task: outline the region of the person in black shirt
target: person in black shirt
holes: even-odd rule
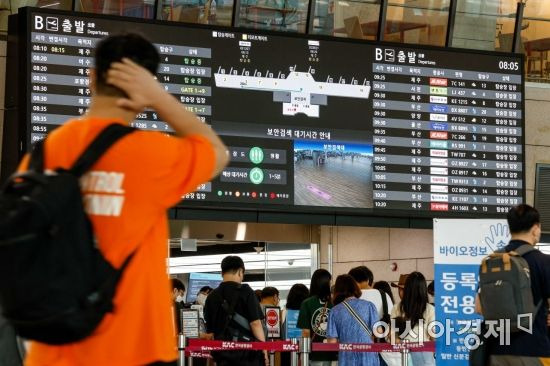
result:
[[[534,317],[532,328],[532,333],[523,332],[511,333],[510,345],[500,345],[498,341],[494,341],[490,351],[491,357],[490,366],[511,365],[545,365],[550,364],[550,339],[547,328],[548,309],[547,305],[550,298],[550,257],[537,250],[524,254],[523,258],[527,261],[530,271],[531,286],[534,304],[542,303]],[[510,209],[507,219],[512,238],[508,245],[504,249],[508,252],[515,250],[525,244],[535,245],[540,241],[541,233],[540,217],[537,210],[524,204]],[[484,309],[478,308],[482,313]]]
[[[237,256],[229,256],[223,259],[221,266],[223,280],[219,287],[212,291],[207,298],[204,310],[204,315],[206,324],[207,338],[219,340],[234,340],[228,338],[229,328],[233,335],[240,332],[246,339],[249,335],[253,340],[265,342],[265,335],[261,321],[263,317],[258,300],[253,290],[247,285],[242,283],[244,277],[245,267],[241,258]],[[229,352],[211,352],[218,366],[235,365],[251,366],[268,365],[269,361],[266,352],[242,351],[233,351]],[[234,313],[242,316],[248,324],[249,330],[243,329],[235,319],[236,314],[231,321],[228,313],[234,304]]]

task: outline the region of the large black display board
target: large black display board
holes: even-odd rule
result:
[[[93,64],[93,46],[104,36],[122,31],[138,31],[156,44],[162,57],[158,78],[172,94],[218,132],[230,148],[231,164],[218,178],[188,195],[183,205],[270,209],[291,212],[325,212],[415,216],[499,215],[523,200],[524,155],[523,62],[520,56],[405,46],[217,28],[194,27],[171,23],[28,9],[12,21],[10,33],[18,37],[18,71],[7,69],[19,77],[19,92],[14,94],[13,106],[19,113],[16,121],[8,115],[7,124],[18,124],[19,153],[67,120],[83,113],[90,101],[87,76]],[[153,111],[144,111],[135,122],[136,127],[164,132],[171,132]]]

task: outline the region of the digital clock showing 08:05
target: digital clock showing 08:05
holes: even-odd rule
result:
[[[519,62],[511,61],[510,62],[504,61],[499,61],[499,68],[500,70],[504,70],[519,71]]]

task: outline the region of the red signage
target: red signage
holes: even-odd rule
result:
[[[448,211],[448,204],[446,203],[431,203],[431,210],[434,211]]]
[[[279,320],[279,315],[277,310],[273,309],[268,309],[266,312],[266,322],[268,326],[274,327],[278,324]]]
[[[277,339],[281,337],[281,328],[280,307],[273,307],[267,306],[269,307],[265,307],[265,323],[267,330],[267,337],[270,339]]]
[[[442,131],[430,131],[430,139],[434,139],[447,140],[448,138],[448,132]]]
[[[430,85],[435,86],[447,86],[448,84],[448,83],[447,79],[443,78],[430,78]]]

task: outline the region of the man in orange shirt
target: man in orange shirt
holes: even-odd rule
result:
[[[119,268],[127,256],[137,247],[135,255],[123,274],[114,299],[114,311],[106,316],[92,335],[82,341],[70,344],[55,346],[32,342],[26,362],[27,366],[115,366],[174,365],[177,357],[174,326],[171,308],[170,286],[166,267],[168,227],[166,210],[179,202],[184,194],[195,190],[198,185],[216,176],[228,162],[226,148],[217,135],[188,111],[153,78],[159,63],[159,56],[154,46],[139,35],[130,34],[106,38],[97,46],[95,68],[89,77],[93,97],[90,108],[82,118],[70,121],[50,134],[46,141],[44,156],[46,169],[69,168],[92,140],[111,123],[129,124],[146,108],[152,108],[175,132],[175,137],[154,132],[138,131],[126,136],[111,147],[81,179],[81,187],[86,210],[92,222],[99,247],[105,257],[114,267]],[[21,167],[27,165],[27,157]]]

